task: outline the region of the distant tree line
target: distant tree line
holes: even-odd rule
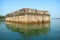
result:
[[[0,19],[5,19],[5,16],[0,15]]]

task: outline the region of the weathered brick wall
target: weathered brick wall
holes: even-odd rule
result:
[[[47,21],[50,21],[50,17],[48,16],[44,16],[44,19],[42,15],[41,16],[37,15],[39,16],[35,15],[27,15],[27,14],[23,16],[19,16],[11,17],[6,17],[6,20],[11,21],[21,22],[25,23],[36,22],[40,22],[45,21],[43,22]]]

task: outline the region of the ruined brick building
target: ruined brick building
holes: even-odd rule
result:
[[[6,16],[6,21],[14,22],[25,23],[40,23],[47,22],[45,23],[50,22],[50,15],[48,11],[44,10],[45,11],[41,10],[34,9],[28,8],[23,8],[19,10],[11,13],[8,13]]]

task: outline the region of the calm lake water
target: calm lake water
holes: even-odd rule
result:
[[[51,19],[51,22],[50,23],[38,24],[27,24],[29,25],[25,24],[19,24],[10,22],[2,21],[0,19],[0,40],[60,40],[60,19]]]

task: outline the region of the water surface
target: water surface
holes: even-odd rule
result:
[[[51,22],[50,23],[46,23],[36,24],[27,24],[29,25],[25,24],[20,24],[9,22],[4,21],[0,20],[0,40],[60,40],[60,19],[51,19]]]

